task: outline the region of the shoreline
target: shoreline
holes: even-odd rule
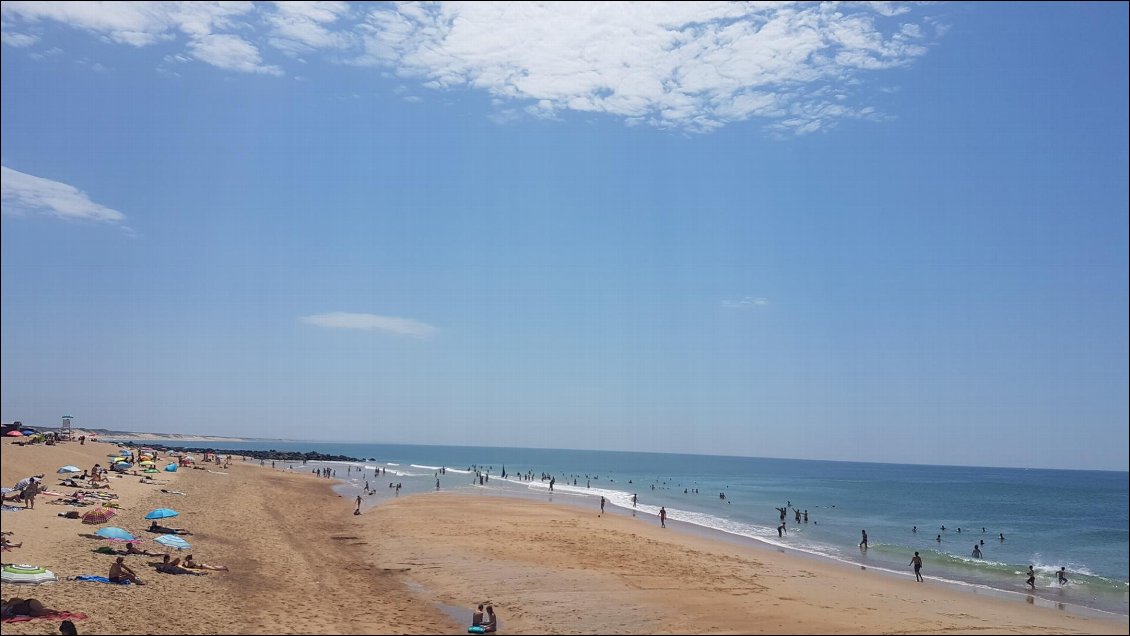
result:
[[[913,582],[914,577],[909,568],[905,572],[874,565],[863,565],[844,559],[795,547],[767,542],[755,538],[668,517],[667,528],[690,537],[729,544],[736,548],[768,553],[776,552],[842,569],[847,574],[858,570],[878,573],[894,581]],[[927,568],[924,576],[928,581],[945,586],[957,593],[987,597],[1009,603],[1023,603],[1058,611],[1089,619],[1121,621],[1130,626],[1130,616],[1074,603],[1065,603],[1027,593],[1000,589],[985,585],[954,580],[930,575]],[[467,496],[495,497],[505,505],[506,501],[561,506],[573,509],[578,513],[591,513],[600,496],[574,493],[560,493],[561,499],[545,498],[544,494],[531,492],[527,494],[487,489],[482,490],[450,489],[443,493],[454,497]],[[649,513],[632,514],[632,510],[611,504],[605,514],[615,515],[627,521],[644,523],[655,522],[658,518]],[[396,499],[388,497],[362,507],[363,511],[389,504]],[[426,493],[410,495],[406,497],[426,496]]]
[[[174,525],[191,529],[192,551],[198,560],[227,565],[232,569],[199,577],[156,574],[145,557],[126,557],[148,585],[120,587],[65,580],[77,574],[105,574],[112,557],[90,552],[103,543],[83,537],[95,528],[56,515],[64,509],[41,496],[35,510],[2,513],[3,527],[25,546],[5,555],[4,562],[41,564],[61,576],[58,583],[30,588],[3,583],[3,596],[36,597],[49,607],[88,614],[78,625],[80,633],[151,634],[154,624],[171,633],[311,634],[316,633],[463,633],[474,603],[491,601],[500,612],[501,633],[591,633],[614,634],[685,633],[975,633],[1126,633],[1126,620],[1093,618],[928,583],[920,585],[870,570],[856,570],[780,549],[700,536],[689,528],[661,529],[653,515],[633,519],[628,510],[600,516],[579,497],[556,497],[554,502],[474,488],[387,497],[358,516],[344,482],[233,457],[230,468],[208,465],[153,476],[170,483],[163,491],[131,475],[110,478],[122,508],[111,523],[134,531],[145,526],[145,510],[168,506],[181,512]],[[2,482],[7,483],[69,463],[84,467],[103,460],[114,446],[104,443],[22,447],[3,442]],[[37,622],[4,624],[4,634],[46,633],[52,626]],[[151,536],[138,531],[152,550]]]

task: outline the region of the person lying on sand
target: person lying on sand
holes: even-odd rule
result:
[[[30,616],[35,617],[56,614],[60,611],[46,607],[39,600],[32,598],[25,599],[18,597],[13,597],[0,602],[0,612],[4,619],[17,616]]]
[[[168,534],[187,535],[191,535],[192,533],[186,530],[179,528],[173,528],[159,525],[154,519],[147,531],[151,532]]]
[[[162,563],[155,565],[158,572],[170,574],[178,574],[207,575],[203,572],[194,572],[179,565],[180,559],[171,560],[169,554],[164,554]]]
[[[151,552],[147,550],[140,550],[136,548],[133,543],[127,543],[123,554],[130,555],[160,556],[164,553],[155,552]]]
[[[194,561],[192,555],[188,555],[181,565],[186,568],[193,569],[204,569],[222,571],[228,571],[229,569],[227,566],[215,565]]]

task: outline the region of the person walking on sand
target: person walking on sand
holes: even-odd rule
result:
[[[1035,577],[1034,566],[1030,565],[1027,573],[1027,577],[1026,583],[1031,589],[1035,590]]]
[[[659,513],[659,518],[661,522],[661,527],[665,529],[665,522],[667,514],[665,508],[661,506]]]
[[[922,562],[919,552],[915,552],[913,557],[910,563],[913,567],[917,582],[922,582],[923,578],[921,574]]]

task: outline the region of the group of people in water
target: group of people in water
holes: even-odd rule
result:
[[[921,569],[923,564],[919,552],[915,552],[910,564],[913,566],[917,582],[922,582]],[[1035,589],[1035,583],[1036,573],[1033,565],[1030,565],[1026,573],[1026,583],[1030,589]],[[976,559],[984,558],[981,548],[986,544],[983,539],[973,544],[972,557]],[[1067,585],[1068,581],[1065,565],[1056,572],[1058,585]],[[867,545],[867,535],[865,529],[860,547],[865,549]],[[1004,533],[999,533],[998,540],[1003,543],[1005,539]],[[936,542],[941,542],[941,533],[936,536]],[[917,534],[918,528],[914,525],[912,532]],[[946,531],[944,524],[940,530]],[[958,528],[956,532],[960,533],[962,529]],[[983,533],[987,530],[982,528]]]

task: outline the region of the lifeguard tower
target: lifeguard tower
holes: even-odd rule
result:
[[[73,417],[69,415],[64,415],[62,418],[62,422],[59,433],[60,437],[64,439],[72,439],[72,421]]]

